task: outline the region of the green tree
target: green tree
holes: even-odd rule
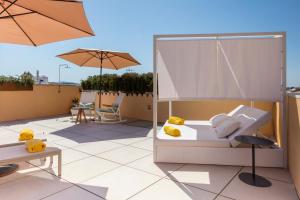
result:
[[[139,73],[126,73],[122,75],[110,74],[105,74],[102,76],[101,83],[101,87],[102,91],[109,92],[116,92],[120,91],[129,94],[143,94],[147,92],[152,92],[153,82],[153,74],[151,73],[137,74]],[[100,88],[100,76],[94,75],[96,76],[91,76],[86,79],[81,81],[81,85],[82,89],[87,90],[99,90]]]
[[[29,72],[24,72],[24,73],[19,76],[20,77],[4,76],[0,76],[0,84],[2,85],[7,83],[12,84],[16,84],[14,85],[19,86],[32,87],[34,83],[33,77],[31,73]]]
[[[21,74],[19,78],[22,85],[27,86],[32,86],[34,83],[33,75],[29,72],[23,72],[25,73]]]

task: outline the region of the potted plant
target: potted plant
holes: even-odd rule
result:
[[[79,98],[78,97],[74,97],[72,100],[72,107],[78,107],[79,105]]]

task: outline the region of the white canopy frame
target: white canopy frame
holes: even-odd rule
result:
[[[277,101],[280,103],[281,125],[281,147],[283,150],[283,167],[287,167],[287,144],[286,107],[285,109],[286,101],[286,32],[259,32],[255,33],[236,33],[214,34],[180,34],[158,35],[153,35],[153,74],[154,78],[153,83],[153,126],[154,142],[154,146],[156,146],[157,138],[157,107],[158,102],[169,101],[169,115],[172,115],[172,101],[196,101],[204,98],[192,97],[176,97],[172,96],[169,98],[164,97],[159,99],[158,92],[158,66],[158,45],[159,41],[166,40],[197,40],[202,39],[206,40],[211,39],[217,40],[217,41],[230,38],[231,39],[242,39],[246,38],[250,39],[257,38],[276,38],[280,39],[281,45],[281,65],[280,70],[281,82],[279,90],[280,90],[280,97],[276,99],[271,98],[271,99],[264,98],[260,99],[256,97],[254,98],[250,98],[242,94],[241,93],[242,99],[251,101],[256,100],[262,100]],[[154,148],[154,161],[157,161],[156,156],[156,148]],[[222,99],[214,96],[212,97],[207,97],[207,99]],[[238,98],[230,98],[233,99],[240,99]]]

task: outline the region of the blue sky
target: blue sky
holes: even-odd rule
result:
[[[184,33],[211,33],[242,32],[287,31],[287,44],[288,86],[300,86],[300,25],[299,21],[300,17],[300,0],[125,0],[111,0],[107,1],[99,0],[84,0],[84,5],[88,18],[96,36],[45,45],[37,48],[33,47],[13,45],[0,44],[0,64],[1,70],[0,74],[7,75],[16,75],[21,73],[26,70],[35,73],[36,69],[42,74],[49,76],[50,81],[58,81],[58,65],[67,62],[55,57],[58,54],[78,48],[96,48],[130,52],[142,65],[131,69],[137,72],[145,72],[152,71],[152,38],[153,34]],[[91,75],[98,74],[100,70],[88,68],[80,68],[70,64],[71,69],[62,69],[62,81],[68,81],[77,82]],[[104,70],[104,72],[110,73],[114,73],[114,71]],[[124,73],[124,69],[117,72]]]

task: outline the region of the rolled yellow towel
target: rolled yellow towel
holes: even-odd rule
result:
[[[165,133],[171,136],[175,137],[179,137],[181,134],[180,130],[170,126],[164,126],[164,129]]]
[[[21,141],[30,140],[34,138],[34,135],[33,130],[27,128],[22,130],[21,129],[19,136],[19,141]]]
[[[168,120],[168,123],[173,124],[179,125],[183,125],[184,123],[184,119],[183,119],[179,117],[174,116],[170,116]]]
[[[36,152],[40,152],[45,150],[46,146],[46,144],[41,140],[37,139],[34,139],[26,141],[25,146],[26,146],[26,150],[31,153]]]

